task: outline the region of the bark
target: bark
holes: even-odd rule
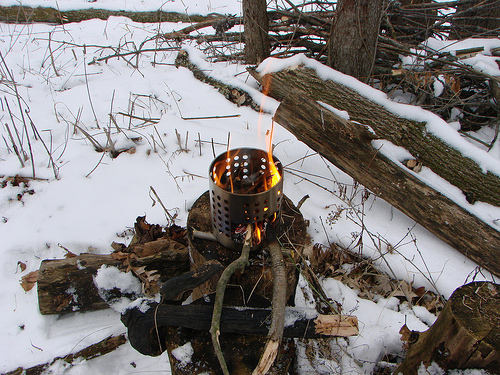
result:
[[[188,15],[179,13],[159,11],[145,12],[115,11],[100,9],[86,9],[63,11],[48,7],[11,6],[9,7],[0,6],[0,22],[15,23],[46,23],[63,24],[93,19],[107,20],[110,16],[118,16],[127,17],[136,22],[152,23],[163,22],[197,22],[205,20],[207,17],[196,15]]]
[[[372,146],[371,141],[376,137],[366,126],[343,119],[329,111],[307,96],[300,92],[288,95],[282,102],[275,114],[275,120],[294,134],[297,138],[322,155],[367,188],[407,215],[434,234],[494,274],[500,275],[500,260],[498,256],[498,248],[500,248],[500,232],[485,223],[459,206],[439,192],[432,189],[411,173],[409,169],[386,158]],[[363,106],[370,107],[366,101]]]
[[[485,369],[492,373],[498,373],[500,358],[500,285],[487,282],[474,282],[458,288],[450,298],[437,320],[430,329],[422,333],[414,332],[409,333],[408,348],[405,359],[393,374],[417,375],[421,363],[428,367],[434,361],[445,371],[452,369],[469,369],[476,368]]]
[[[329,44],[329,66],[344,73],[355,77],[363,81],[367,81],[371,74],[375,60],[377,42],[381,21],[383,0],[338,0],[337,6]]]
[[[43,315],[102,309],[109,307],[108,302],[102,299],[93,280],[99,268],[104,265],[118,268],[125,272],[127,267],[122,260],[116,260],[110,255],[83,254],[79,256],[66,259],[46,260],[42,261],[37,279],[39,308]],[[187,248],[170,248],[157,254],[137,259],[132,259],[130,266],[135,267],[144,267],[157,270],[163,281],[189,270],[189,257]],[[113,294],[113,298],[121,298],[121,293],[117,290]]]
[[[245,36],[245,58],[247,64],[258,64],[270,55],[270,43],[268,34],[269,26],[269,22],[267,16],[267,4],[266,0],[242,0]]]

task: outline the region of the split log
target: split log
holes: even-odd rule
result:
[[[265,76],[264,80],[270,85],[272,95],[281,99],[285,96],[275,115],[275,120],[298,138],[374,193],[401,211],[441,239],[494,274],[500,277],[500,259],[497,254],[500,243],[500,232],[427,185],[410,173],[409,169],[386,158],[372,146],[371,141],[375,138],[388,139],[398,145],[408,146],[413,155],[418,155],[426,166],[440,164],[441,175],[447,175],[443,169],[447,169],[453,176],[451,183],[460,185],[462,190],[472,192],[486,202],[500,206],[500,178],[490,173],[484,174],[472,160],[463,157],[460,153],[423,130],[425,125],[399,118],[343,86],[330,81],[324,82],[318,79],[308,87],[308,81],[296,77],[313,74],[296,69],[291,72]],[[352,121],[346,121],[318,104],[317,99],[349,112]],[[315,97],[310,97],[302,91],[293,91],[291,87],[296,85]],[[364,126],[354,122],[368,125],[375,131],[376,136]]]
[[[469,369],[476,368],[485,369],[492,373],[498,373],[500,364],[500,285],[487,282],[473,282],[457,289],[452,295],[434,324],[426,331],[422,333],[412,331],[408,337],[409,347],[404,360],[394,373],[408,375],[420,373],[418,370],[422,363],[427,367],[434,361],[445,371],[452,369]]]
[[[195,330],[210,331],[213,306],[204,304],[200,305],[195,304],[185,305],[159,304],[151,304],[146,312],[142,312],[140,308],[129,309],[122,316],[122,321],[128,329],[129,340],[134,349],[145,355],[154,356],[160,355],[165,349],[165,344],[168,340],[165,334],[165,327],[182,327]],[[335,336],[340,337],[346,337],[358,334],[358,323],[356,317],[352,316],[328,315],[320,315],[315,318],[307,319],[303,310],[289,307],[285,311],[286,317],[297,317],[293,324],[287,325],[282,336],[292,338],[322,338]],[[220,328],[221,333],[233,333],[241,335],[250,335],[267,336],[271,323],[269,319],[272,309],[262,308],[223,307]]]
[[[186,247],[174,241],[167,239],[160,239],[141,246],[147,255],[147,249],[163,247],[163,250],[154,255],[147,256],[140,258],[131,258],[126,266],[122,260],[117,260],[111,255],[82,254],[78,256],[65,259],[46,260],[42,261],[38,274],[38,293],[39,309],[42,314],[58,314],[70,312],[103,309],[109,307],[107,302],[101,298],[95,285],[93,279],[97,272],[103,265],[115,267],[125,272],[128,266],[137,267],[144,267],[148,270],[153,269],[158,272],[162,281],[181,274],[189,270],[189,255]],[[121,296],[121,292],[117,289],[115,294],[117,298]]]

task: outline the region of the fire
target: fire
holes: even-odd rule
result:
[[[265,150],[250,148],[230,149],[228,139],[228,147],[227,151],[215,159],[210,169],[211,183],[211,209],[215,236],[222,244],[231,247],[236,243],[241,243],[249,224],[251,224],[252,237],[254,244],[259,244],[265,235],[267,224],[276,221],[281,206],[283,178],[283,168],[278,159],[273,156],[273,147],[274,121],[269,130],[265,134]],[[264,103],[269,86],[267,83],[263,88],[264,95],[259,117],[258,128],[259,144],[261,134],[261,125]]]
[[[257,194],[268,190],[275,186],[281,179],[281,175],[271,152],[260,152],[260,156],[256,158],[250,157],[247,152],[248,149],[238,149],[234,150],[228,150],[225,154],[226,157],[214,164],[211,171],[212,177],[217,186],[229,192],[237,194]]]

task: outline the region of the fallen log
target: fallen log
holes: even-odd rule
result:
[[[42,23],[65,24],[75,22],[79,22],[92,19],[97,19],[106,20],[110,17],[127,17],[136,22],[150,23],[167,22],[183,22],[187,23],[203,21],[210,17],[198,15],[189,15],[182,13],[161,11],[139,12],[119,10],[118,11],[94,8],[62,11],[58,9],[47,7],[33,7],[16,5],[14,6],[0,6],[0,22],[13,23]]]
[[[2,375],[38,375],[46,373],[50,366],[54,364],[58,361],[63,361],[70,364],[76,361],[89,360],[108,354],[128,341],[124,333],[116,336],[110,336],[75,353],[69,354],[62,357],[56,357],[51,362],[34,366],[29,368],[24,368],[20,367],[15,370],[8,372]]]
[[[273,119],[291,132],[300,140],[316,151],[370,190],[404,213],[431,232],[497,276],[500,276],[500,259],[497,254],[500,247],[500,232],[490,226],[420,180],[404,166],[389,159],[372,146],[371,141],[377,137],[368,127],[342,118],[327,109],[300,91],[291,92],[291,89],[276,111]],[[373,111],[372,118],[378,118],[380,114]],[[356,103],[360,107],[369,105],[365,104]],[[492,190],[498,191],[500,184]],[[444,158],[443,163],[448,164]]]
[[[144,307],[135,307],[126,311],[122,316],[122,321],[128,329],[128,335],[130,343],[136,350],[145,355],[154,356],[160,355],[166,348],[165,344],[169,339],[165,334],[165,327],[180,327],[203,331],[210,331],[213,305],[198,305],[194,304],[186,305],[158,304],[149,304],[149,309],[145,312],[141,311]],[[322,338],[335,336],[340,337],[346,337],[358,334],[358,325],[357,318],[353,316],[327,315],[319,315],[313,318],[307,318],[305,312],[298,308],[286,308],[285,313],[286,317],[297,317],[284,327],[283,336],[291,338]],[[250,335],[267,336],[271,323],[270,319],[271,309],[261,308],[223,307],[221,316],[220,331],[224,333],[233,333],[241,335]]]
[[[409,346],[404,360],[393,374],[413,375],[420,373],[419,369],[422,363],[428,368],[434,361],[445,371],[453,369],[469,369],[476,368],[485,369],[492,373],[498,373],[500,360],[500,285],[487,282],[473,282],[457,289],[452,295],[434,324],[426,331],[421,333],[409,330],[404,336]]]
[[[482,167],[472,159],[464,156],[461,152],[426,130],[426,123],[403,118],[391,112],[386,108],[374,102],[347,86],[329,79],[324,81],[314,69],[302,66],[262,75],[251,69],[249,71],[262,85],[265,89],[266,94],[280,101],[287,97],[294,91],[299,90],[314,100],[320,101],[340,110],[347,111],[351,121],[370,126],[378,138],[387,140],[396,145],[406,149],[425,166],[429,168],[435,173],[460,189],[465,195],[469,195],[475,201],[479,201],[500,207],[500,176],[490,172],[484,173]]]
[[[138,268],[143,267],[154,270],[160,275],[160,280],[165,281],[170,278],[181,274],[189,270],[189,255],[186,247],[174,241],[167,239],[159,239],[140,246],[142,250],[154,248],[161,251],[153,255],[129,259],[129,264],[125,264],[123,260],[118,260],[112,255],[82,254],[78,256],[65,259],[46,260],[42,261],[38,274],[38,293],[39,309],[42,314],[58,314],[77,311],[97,310],[109,307],[108,302],[101,297],[93,279],[102,266],[115,267],[124,272],[130,267]],[[117,298],[121,297],[121,293],[117,288],[112,294]]]

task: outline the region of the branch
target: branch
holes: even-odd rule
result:
[[[249,256],[252,245],[252,226],[248,225],[244,244],[243,245],[241,256],[230,264],[223,272],[217,284],[212,320],[210,331],[215,352],[219,361],[222,370],[225,375],[230,375],[221,349],[219,340],[220,330],[220,324],[224,295],[227,284],[232,274],[238,270],[243,269],[248,263]]]
[[[273,287],[272,307],[271,324],[268,335],[268,340],[258,365],[251,375],[263,375],[267,373],[274,362],[277,356],[280,344],[283,336],[286,300],[287,286],[286,269],[280,244],[276,238],[272,225],[268,225],[266,233],[269,240],[268,247],[271,257],[272,265]]]

